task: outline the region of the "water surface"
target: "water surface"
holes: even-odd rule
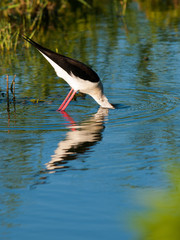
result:
[[[60,52],[89,64],[101,77],[107,97],[116,106],[115,110],[100,109],[90,96],[78,96],[68,107],[66,113],[62,114],[56,111],[69,89],[66,83],[62,80],[57,78],[54,71],[37,51],[31,47],[19,49],[9,65],[6,58],[1,66],[0,127],[0,152],[1,156],[0,179],[0,223],[1,239],[61,239],[136,239],[138,233],[134,230],[138,228],[140,233],[146,233],[144,239],[148,236],[150,225],[148,219],[161,219],[161,212],[165,213],[169,205],[175,206],[175,200],[178,196],[178,190],[174,190],[173,196],[168,192],[174,189],[178,189],[178,180],[180,136],[179,132],[180,102],[179,95],[180,55],[179,34],[177,30],[179,22],[174,20],[168,25],[153,21],[147,13],[143,12],[142,6],[134,2],[129,5],[124,21],[112,11],[109,15],[83,20],[72,26],[64,45],[63,38],[58,38],[58,32],[49,34],[43,44],[52,49],[58,48]],[[4,78],[6,73],[10,73],[10,80],[16,73],[16,99],[14,103],[10,93],[10,105],[7,105],[6,82]],[[161,202],[170,195],[166,208],[162,211],[156,207],[156,202]],[[173,225],[170,211],[167,220],[169,226]],[[137,222],[141,222],[142,215],[146,224],[136,227]],[[153,209],[158,214],[153,216]],[[155,225],[162,225],[160,220]],[[151,207],[150,213],[145,211]]]

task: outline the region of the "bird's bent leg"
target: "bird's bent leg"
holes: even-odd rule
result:
[[[68,99],[73,91],[73,89],[72,87],[70,91],[60,106],[57,111],[61,111],[65,104]]]
[[[57,110],[64,111],[74,96],[77,91],[76,91],[72,89],[71,90],[65,100],[67,101],[63,104],[64,105]]]
[[[64,111],[70,102],[73,98],[75,94],[77,91],[73,90],[73,92],[69,98],[64,106],[61,110],[62,111]]]

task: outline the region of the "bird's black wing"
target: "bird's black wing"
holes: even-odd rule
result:
[[[48,49],[43,47],[31,39],[24,35],[22,35],[23,38],[30,43],[42,53],[45,55],[62,68],[69,74],[71,74],[71,73],[77,77],[82,78],[80,79],[88,80],[92,82],[97,82],[100,80],[99,77],[95,71],[94,71],[89,67],[83,63],[79,61],[73,59],[62,55],[54,52]]]

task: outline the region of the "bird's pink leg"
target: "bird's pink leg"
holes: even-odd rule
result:
[[[71,95],[65,104],[62,108],[61,111],[64,111],[74,96],[77,91],[73,90],[72,94]]]
[[[66,102],[70,96],[73,91],[73,89],[72,87],[70,91],[60,106],[57,111],[60,111],[64,106]]]
[[[76,92],[74,89],[71,89],[70,91],[63,102],[58,109],[58,111],[64,111],[74,96]]]

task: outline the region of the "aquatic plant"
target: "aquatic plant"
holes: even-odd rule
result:
[[[14,49],[15,51],[19,39],[18,34],[23,32],[32,37],[36,30],[44,29],[45,31],[48,27],[55,28],[59,26],[63,29],[66,25],[69,26],[71,22],[75,21],[83,16],[88,12],[93,12],[97,10],[103,11],[104,7],[107,6],[108,2],[107,0],[102,0],[100,3],[96,1],[90,0],[37,0],[39,1],[31,0],[33,1],[27,0],[2,0],[0,3],[0,15],[1,19],[0,28],[0,49],[8,49],[6,50]],[[115,0],[116,4],[122,5],[122,14],[125,14],[127,0],[122,0],[120,3],[119,0]]]
[[[0,15],[1,19],[0,26],[0,49],[4,49],[8,50],[12,49],[16,50],[18,39],[18,35],[20,31],[31,33],[31,37],[33,35],[36,29],[40,29],[41,26],[46,28],[49,24],[54,25],[56,24],[58,16],[64,14],[63,12],[66,8],[66,11],[70,11],[70,1],[66,0],[59,1],[55,0],[54,1],[44,0],[33,1],[27,0],[20,0],[22,1],[15,0],[11,1],[5,0],[0,2]],[[84,6],[90,8],[90,5],[84,0],[77,0]]]
[[[0,49],[4,49],[9,50],[13,48],[14,49],[16,49],[17,45],[18,37],[19,33],[19,29],[17,29],[13,34],[12,29],[12,27],[10,23],[8,21],[8,23],[4,20],[3,19],[0,23]]]

